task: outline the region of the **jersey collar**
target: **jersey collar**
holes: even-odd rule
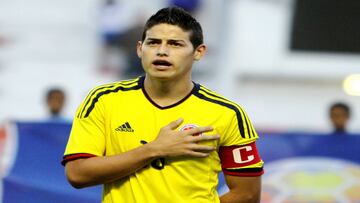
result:
[[[141,76],[139,80],[139,85],[141,88],[144,95],[151,104],[158,108],[163,110],[164,109],[168,109],[179,105],[187,100],[191,95],[195,93],[200,89],[200,85],[197,83],[193,82],[194,86],[190,93],[183,98],[177,102],[173,104],[166,106],[161,106],[154,102],[149,96],[145,90],[144,85],[145,76]]]

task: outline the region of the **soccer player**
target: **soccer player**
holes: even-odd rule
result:
[[[181,203],[260,202],[261,180],[263,163],[257,151],[255,143],[258,136],[246,113],[240,106],[197,83],[191,81],[191,70],[194,62],[202,58],[206,50],[200,25],[191,15],[177,7],[163,8],[147,20],[143,33],[142,41],[137,43],[137,54],[141,59],[146,75],[138,78],[97,87],[90,92],[79,108],[75,116],[72,129],[62,162],[65,167],[67,178],[74,187],[80,188],[104,183],[102,202],[107,203]],[[223,170],[229,191],[220,197],[217,193],[218,173]]]

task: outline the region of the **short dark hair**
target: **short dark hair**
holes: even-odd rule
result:
[[[60,88],[54,87],[56,88],[51,88],[47,90],[46,95],[46,99],[48,100],[55,94],[60,94],[64,96],[65,98],[65,92]]]
[[[347,115],[350,119],[351,113],[350,106],[347,104],[343,102],[337,102],[333,103],[330,107],[329,112],[331,114],[332,111],[336,108],[340,108],[344,110],[347,114]]]
[[[200,23],[187,12],[183,9],[179,7],[168,7],[160,10],[149,18],[145,24],[142,36],[142,41],[144,41],[146,37],[146,31],[156,25],[164,23],[178,26],[184,30],[187,31],[191,31],[190,36],[190,40],[194,48],[196,48],[200,45],[203,44],[203,36],[202,29]]]

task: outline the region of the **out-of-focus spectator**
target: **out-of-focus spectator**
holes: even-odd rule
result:
[[[144,74],[143,67],[142,69],[141,61],[137,55],[136,50],[136,45],[138,41],[141,41],[141,34],[143,30],[143,24],[139,22],[133,27],[126,32],[124,34],[120,40],[119,41],[119,46],[123,51],[124,49],[125,62],[125,66],[123,74],[126,78],[132,78]]]
[[[103,72],[108,72],[117,74],[126,66],[124,61],[126,56],[124,56],[123,50],[119,45],[119,41],[127,31],[133,27],[136,20],[134,14],[136,13],[132,7],[128,3],[124,1],[110,0],[104,0],[102,4],[99,9],[98,18],[98,28],[101,39],[100,66],[100,70]]]
[[[175,6],[183,8],[183,9],[192,14],[193,14],[198,10],[201,5],[201,0],[169,0],[169,6]]]
[[[329,116],[333,129],[333,133],[336,134],[346,134],[347,132],[347,126],[351,116],[351,109],[349,105],[343,102],[336,102],[331,105],[329,109]]]
[[[64,90],[63,90],[60,88],[52,88],[48,90],[46,94],[46,101],[49,117],[48,117],[50,121],[67,121],[67,120],[63,115],[62,113],[64,105],[65,105],[66,98]]]

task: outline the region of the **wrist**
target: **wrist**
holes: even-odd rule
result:
[[[151,159],[155,159],[159,158],[163,156],[160,149],[157,147],[155,143],[151,142],[149,143],[148,143],[143,146],[144,148],[144,153],[148,154],[148,155]]]

